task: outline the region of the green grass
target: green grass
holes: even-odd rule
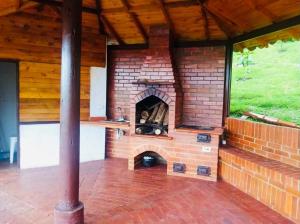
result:
[[[238,66],[239,58],[238,53],[234,53],[233,62],[233,68],[231,92],[231,116],[241,116],[245,111],[249,111],[264,114],[270,116],[276,117],[283,120],[294,122],[300,125],[300,41],[297,42],[288,42],[284,43],[278,42],[275,44],[263,49],[256,49],[251,54],[251,58],[253,62],[249,67],[250,72],[247,74],[244,67]]]

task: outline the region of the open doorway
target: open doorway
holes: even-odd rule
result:
[[[18,116],[18,62],[4,62],[0,61],[0,166],[2,166],[11,163],[17,164],[18,158],[19,146],[18,142],[19,136],[18,125],[19,121]]]

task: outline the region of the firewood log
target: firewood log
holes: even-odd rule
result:
[[[164,117],[163,125],[168,125],[169,119],[169,114],[167,109],[165,116]]]
[[[154,130],[154,132],[156,135],[160,135],[162,133],[161,129],[158,128]]]
[[[148,120],[149,123],[153,122],[153,121],[155,118],[158,111],[159,107],[160,104],[159,104],[155,106],[153,111],[151,115]]]
[[[146,121],[149,117],[150,116],[148,111],[142,111],[141,114],[141,118],[145,120]]]
[[[139,128],[136,128],[136,134],[143,134],[143,130],[140,126]]]
[[[161,102],[161,103],[158,110],[157,114],[154,120],[155,123],[160,124],[163,122],[164,118],[167,108],[165,104],[166,103]]]

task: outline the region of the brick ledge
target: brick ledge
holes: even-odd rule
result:
[[[245,151],[231,146],[223,147],[220,147],[220,154],[222,150],[223,151],[232,154],[239,157],[263,167],[271,169],[290,177],[295,178],[300,180],[300,169],[290,165],[274,160],[266,158],[262,156],[246,151]]]

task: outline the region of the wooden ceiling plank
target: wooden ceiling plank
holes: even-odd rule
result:
[[[190,1],[183,0],[185,1],[169,2],[164,3],[164,7],[168,9],[169,8],[187,7],[199,4],[197,0],[188,0]],[[134,12],[144,10],[149,10],[150,8],[159,9],[160,7],[159,5],[155,4],[145,4],[143,5],[131,6],[129,12]],[[118,8],[102,9],[102,14],[121,13],[126,13],[128,10],[124,7],[116,7]],[[54,6],[62,7],[62,2],[60,2],[53,0],[27,0],[29,1],[51,5],[56,5]],[[97,9],[89,7],[83,7],[83,11],[87,13],[97,14]]]
[[[100,15],[102,16],[100,17],[102,22],[103,22],[104,26],[107,27],[107,28],[109,31],[117,41],[120,45],[124,45],[125,43],[118,33],[116,31],[114,28],[106,18],[104,15]]]
[[[142,24],[135,13],[132,11],[130,11],[131,7],[127,0],[121,0],[125,8],[126,8],[127,12],[132,20],[136,26],[138,30],[142,37],[143,37],[145,43],[146,41],[146,44],[148,40],[148,36],[147,33],[144,28]]]
[[[21,11],[25,9],[34,7],[38,5],[37,3],[29,2],[18,1],[20,0],[16,1],[16,5],[13,7],[8,8],[0,11],[0,16],[5,16]]]
[[[157,4],[158,3],[161,10],[167,23],[167,24],[171,30],[173,34],[174,35],[175,35],[175,31],[173,23],[167,10],[165,6],[164,0],[157,0]]]
[[[270,20],[271,24],[272,23],[277,20],[277,16],[274,15],[270,10],[266,9],[264,5],[260,5],[254,0],[245,0],[245,1],[248,5],[249,6],[254,10],[255,10],[261,13]]]
[[[64,3],[53,0],[28,0],[28,2],[33,2],[40,3],[48,5],[53,5],[58,7],[62,7]],[[97,14],[97,9],[88,7],[84,7],[83,5],[82,10],[82,11],[88,13]]]
[[[164,7],[167,9],[174,8],[178,8],[185,7],[194,6],[198,5],[198,0],[192,0],[186,1],[186,0],[184,1],[168,2],[164,2]],[[161,8],[160,5],[161,4],[153,4],[149,3],[151,4],[146,4],[131,6],[129,11],[131,12],[144,11],[148,11],[151,9],[157,10]],[[127,11],[128,10],[124,7],[120,7],[116,8],[103,9],[103,14],[110,13],[126,13]]]

